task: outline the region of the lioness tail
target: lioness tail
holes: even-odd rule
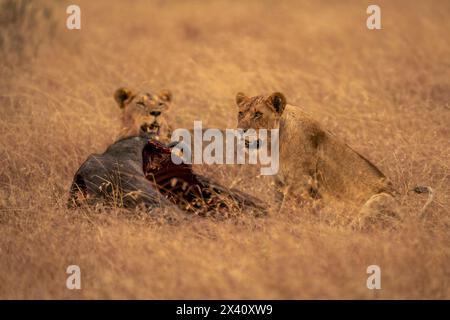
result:
[[[428,198],[426,202],[422,208],[419,212],[419,216],[420,218],[424,218],[424,215],[425,211],[429,205],[430,205],[434,198],[434,193],[433,189],[429,186],[417,186],[411,190],[418,194],[428,193]]]

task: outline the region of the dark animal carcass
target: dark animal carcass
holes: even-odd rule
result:
[[[89,205],[100,203],[120,207],[133,208],[139,205],[143,205],[150,208],[176,205],[180,209],[200,215],[213,214],[219,212],[223,214],[233,211],[248,209],[258,213],[265,213],[265,205],[259,200],[249,195],[233,189],[227,189],[209,178],[196,174],[193,170],[191,165],[182,163],[178,165],[173,163],[171,159],[171,148],[147,135],[122,139],[114,143],[101,155],[94,154],[89,156],[76,173],[70,191],[69,206]]]

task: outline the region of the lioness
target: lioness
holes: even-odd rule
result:
[[[137,136],[143,132],[151,134],[154,138],[163,142],[169,142],[172,130],[167,121],[166,116],[166,112],[170,107],[172,99],[171,91],[165,90],[158,94],[142,93],[135,93],[131,90],[126,88],[120,88],[115,91],[114,97],[119,106],[122,110],[122,127],[118,138],[120,139],[131,136]]]
[[[390,211],[390,215],[396,215],[396,202],[393,197],[395,191],[389,179],[372,163],[326,129],[322,125],[307,114],[299,107],[286,104],[286,97],[282,93],[276,92],[267,97],[262,96],[248,97],[242,93],[236,94],[236,103],[238,107],[238,127],[245,131],[249,129],[279,129],[279,149],[280,171],[277,177],[285,198],[293,196],[297,198],[308,199],[320,199],[337,200],[362,206],[361,212],[365,215],[371,215],[378,210]],[[426,192],[432,190],[425,186]]]

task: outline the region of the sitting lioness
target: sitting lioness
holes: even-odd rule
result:
[[[166,113],[170,107],[172,99],[171,91],[165,90],[158,94],[142,93],[135,93],[131,90],[126,88],[120,88],[115,91],[114,97],[119,106],[122,110],[122,127],[118,137],[119,139],[131,136],[137,136],[143,132],[151,134],[154,138],[163,142],[169,142],[171,137],[172,129],[168,124],[166,117]]]
[[[242,93],[238,93],[236,97],[236,103],[239,109],[238,116],[238,127],[245,131],[249,129],[279,129],[279,148],[280,170],[277,181],[282,186],[281,190],[284,195],[283,200],[290,197],[305,199],[316,199],[337,200],[354,204],[358,207],[363,205],[360,211],[365,215],[371,215],[376,211],[382,210],[389,211],[390,215],[396,216],[396,202],[393,197],[394,189],[391,183],[381,171],[372,163],[326,129],[317,121],[304,112],[300,107],[288,105],[285,96],[281,93],[277,92],[267,97],[262,96],[248,97]],[[425,189],[415,188],[415,192]]]

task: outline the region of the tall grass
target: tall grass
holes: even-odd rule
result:
[[[53,16],[53,12],[51,7],[47,5],[43,5],[41,1],[23,0],[2,0],[0,4],[0,58],[4,66],[16,66],[23,63],[27,60],[33,59],[38,53],[41,46],[50,41],[53,37],[57,26]]]
[[[82,30],[65,30],[66,2],[1,1],[0,156],[0,297],[5,298],[414,298],[450,298],[450,221],[449,217],[450,193],[450,84],[449,3],[444,1],[381,1],[383,30],[370,32],[365,26],[367,3],[358,1],[247,1],[243,2],[149,1],[79,1],[82,13]],[[301,106],[356,149],[378,165],[396,186],[405,219],[394,229],[376,228],[369,232],[355,231],[351,226],[356,217],[348,208],[317,202],[313,204],[287,203],[283,213],[270,208],[267,218],[256,218],[246,214],[224,221],[177,215],[167,210],[156,210],[152,213],[94,210],[67,210],[66,205],[69,187],[76,169],[90,153],[102,152],[119,132],[119,109],[111,96],[120,85],[147,91],[169,88],[175,93],[170,120],[173,127],[191,127],[194,120],[203,120],[205,127],[235,127],[237,110],[233,98],[239,90],[250,95],[282,91],[290,103]],[[257,177],[259,170],[251,166],[217,166],[198,170],[273,204],[273,186],[270,177]],[[431,185],[437,195],[421,220],[417,215],[426,198],[408,193],[416,184]],[[71,263],[81,266],[82,291],[65,289],[66,269]],[[366,268],[375,263],[382,269],[382,291],[366,289]]]

